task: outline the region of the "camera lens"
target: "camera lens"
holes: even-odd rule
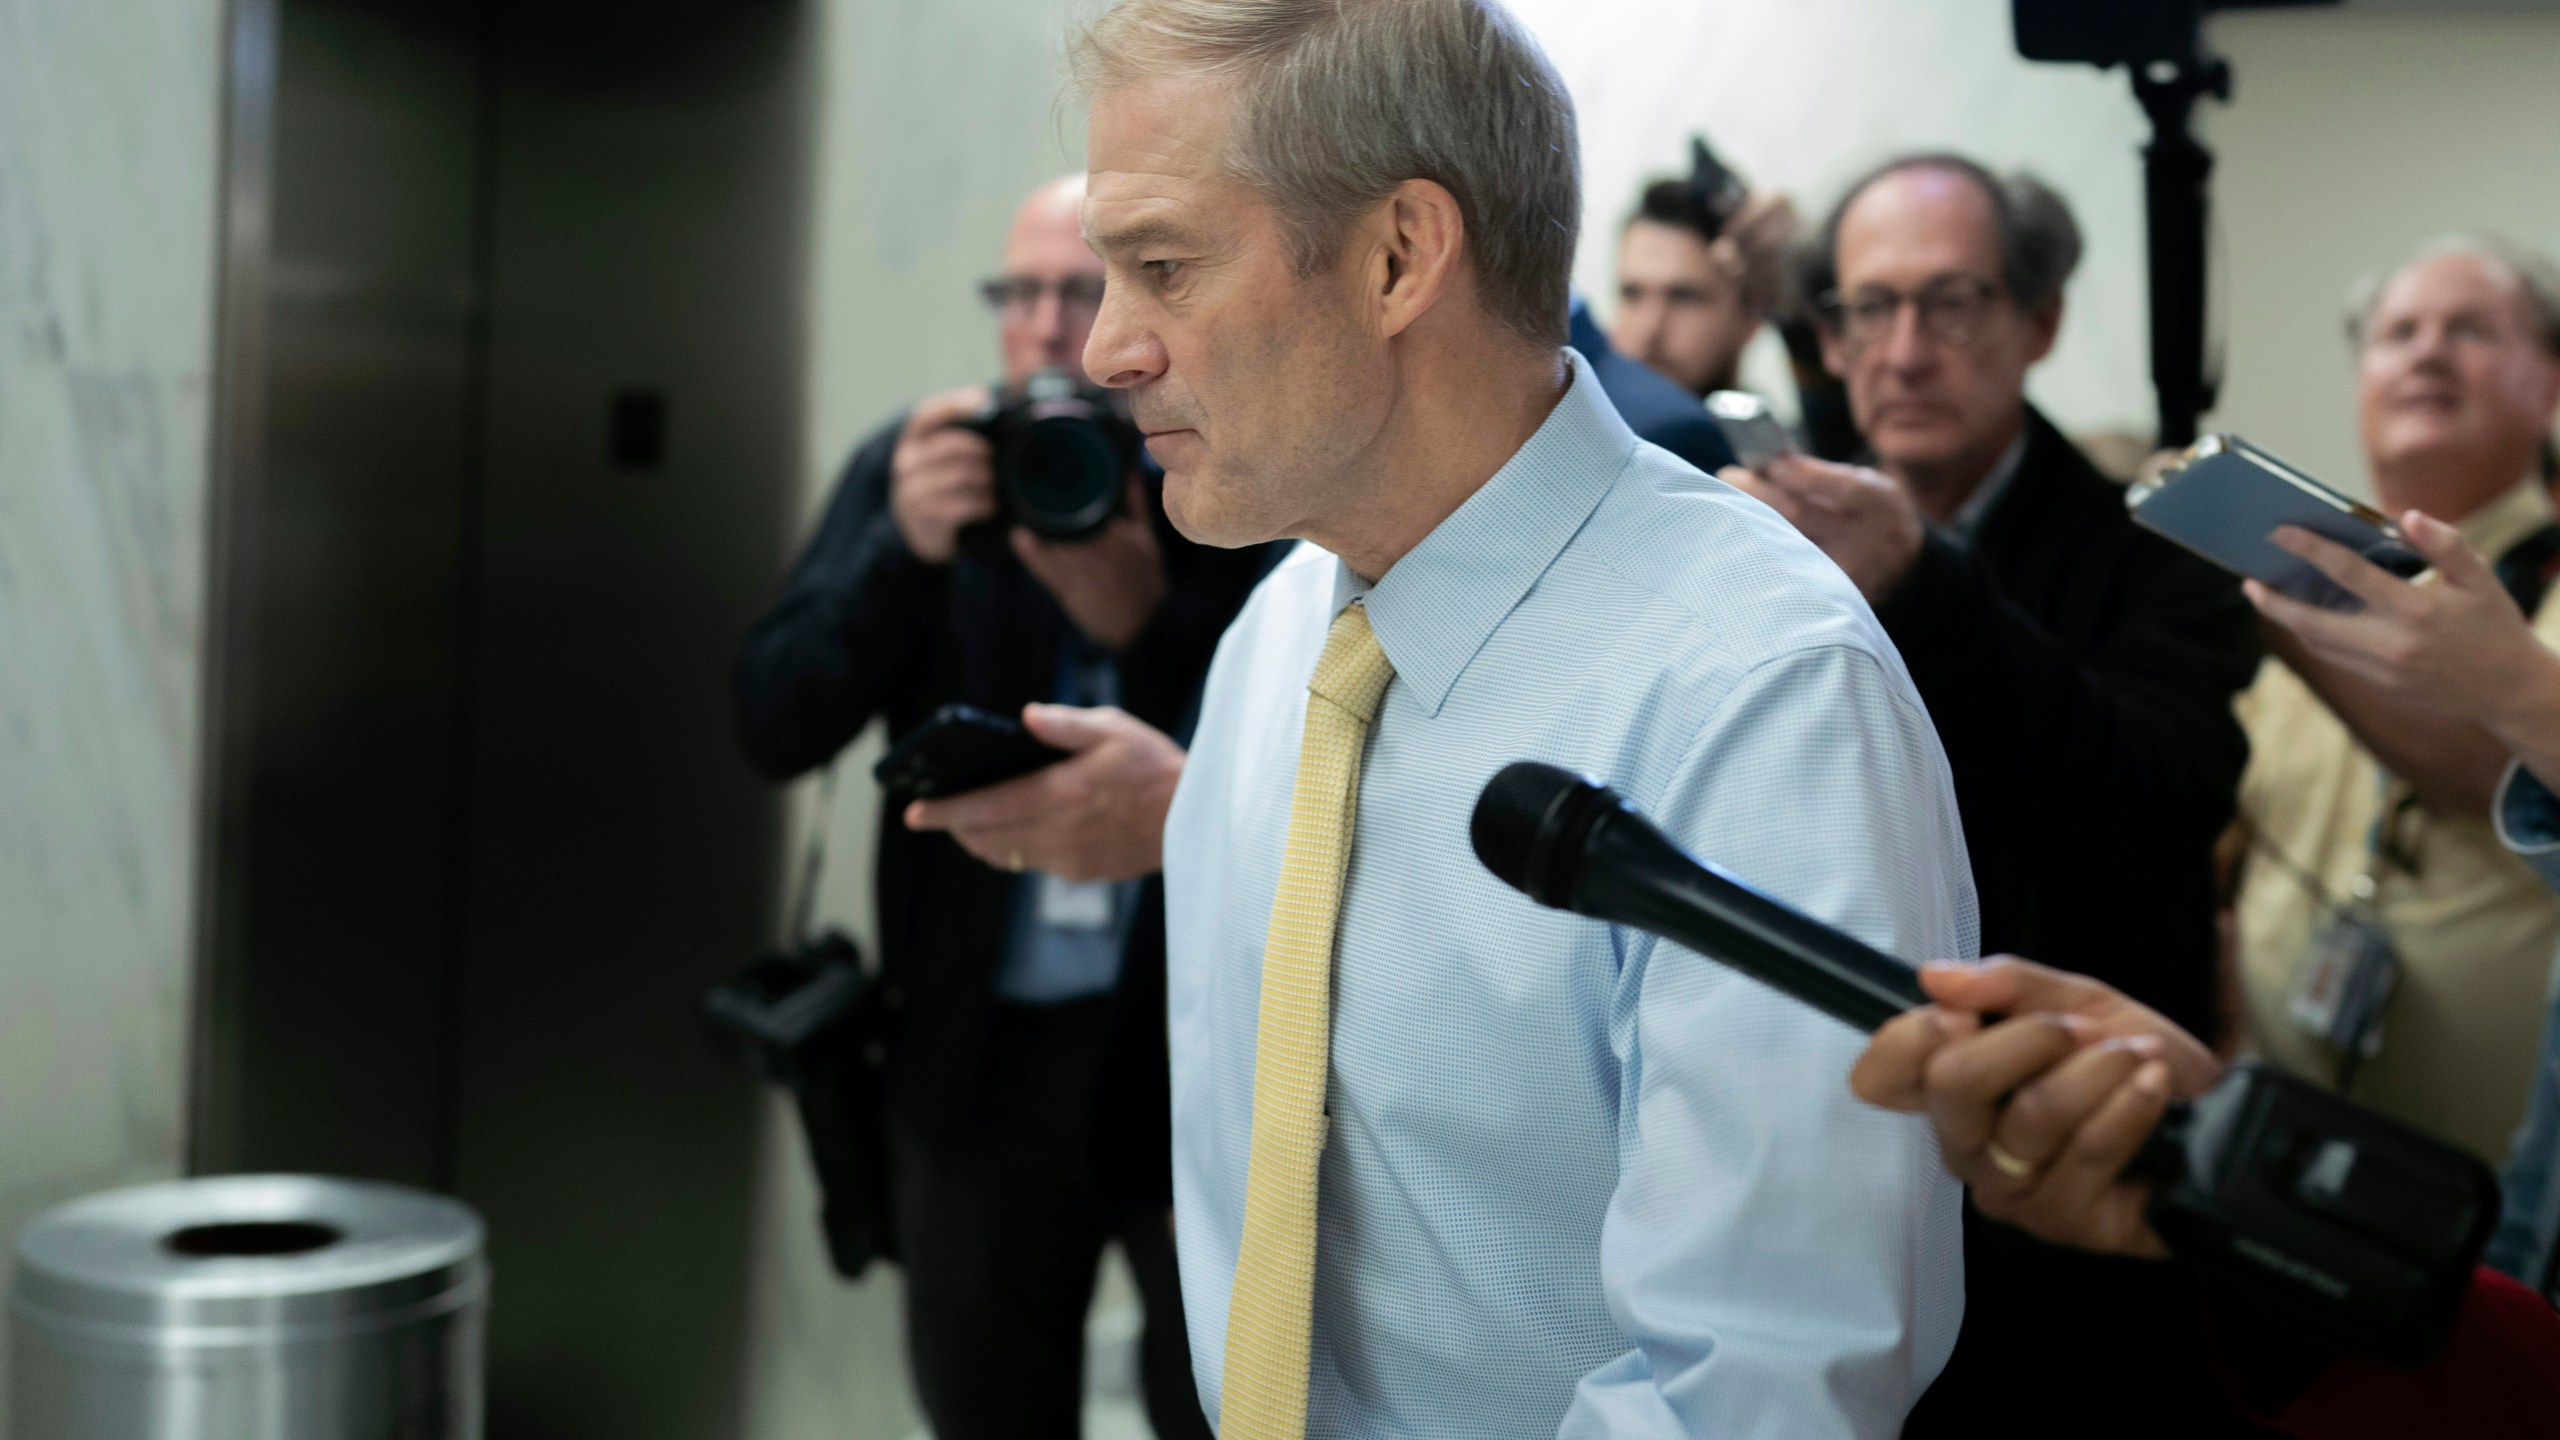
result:
[[[1031,421],[1015,437],[1003,472],[1009,510],[1018,522],[1047,540],[1083,539],[1100,530],[1114,513],[1123,479],[1123,455],[1112,434],[1096,421],[1077,414],[1054,414]]]

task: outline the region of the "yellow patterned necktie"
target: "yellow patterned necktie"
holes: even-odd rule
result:
[[[1310,682],[1305,726],[1279,882],[1271,917],[1261,979],[1252,1127],[1242,1245],[1231,1295],[1220,1411],[1220,1440],[1301,1440],[1305,1427],[1311,1338],[1318,1168],[1325,1141],[1331,978],[1339,903],[1357,809],[1359,777],[1369,728],[1394,672],[1360,605],[1336,616]]]

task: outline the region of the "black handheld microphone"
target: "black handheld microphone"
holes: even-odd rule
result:
[[[1486,785],[1473,812],[1471,832],[1475,853],[1493,874],[1542,904],[1661,935],[1707,955],[1867,1033],[1915,1006],[1929,1003],[1911,966],[1875,950],[1684,851],[1604,784],[1552,765],[1520,761],[1504,768]]]
[[[2497,1179],[2480,1159],[2271,1067],[2243,1063],[2190,1105],[2174,1103],[2131,1169],[2158,1182],[2145,1215],[2172,1251],[2242,1298],[2347,1348],[2406,1365],[2425,1359],[2445,1341],[2498,1212]],[[1540,903],[1670,938],[1866,1032],[1926,1001],[1914,970],[1690,855],[1605,785],[1556,766],[1520,761],[1501,770],[1482,791],[1470,824],[1474,849],[1489,871]]]

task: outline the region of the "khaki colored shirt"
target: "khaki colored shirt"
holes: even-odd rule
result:
[[[2334,1081],[2340,1054],[2296,1025],[2288,1010],[2296,966],[2330,911],[2297,870],[2308,874],[2338,904],[2350,899],[2359,877],[2376,870],[2372,905],[2395,943],[2403,969],[2381,1022],[2382,1047],[2354,1077],[2354,1098],[2499,1162],[2521,1114],[2535,1059],[2555,941],[2560,941],[2560,902],[2525,862],[2502,846],[2486,814],[2446,816],[2412,802],[2399,816],[2396,834],[2416,873],[2373,860],[2368,838],[2378,814],[2405,790],[2386,783],[2377,763],[2300,677],[2271,656],[2236,704],[2253,749],[2239,797],[2240,815],[2256,832],[2241,873],[2238,940],[2247,1038],[2261,1057],[2326,1084]],[[2457,527],[2471,547],[2493,558],[2553,519],[2553,506],[2540,483],[2526,482]],[[2560,644],[2560,601],[2546,595],[2535,624],[2546,643]]]

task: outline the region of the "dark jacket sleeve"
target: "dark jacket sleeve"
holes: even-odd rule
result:
[[[2081,883],[2123,860],[2134,873],[2148,868],[2147,856],[2200,854],[2229,819],[2248,744],[2231,711],[2231,697],[2253,674],[2258,654],[2252,615],[2233,582],[2138,532],[2117,541],[2135,546],[2109,604],[2120,608],[2097,645],[2077,655],[2004,594],[1982,558],[1932,532],[1907,578],[1878,610],[1936,720],[1952,768],[2024,865],[2045,875]]]
[[[881,710],[888,697],[913,686],[939,633],[948,608],[948,567],[925,564],[908,549],[888,510],[890,464],[903,418],[876,433],[850,460],[815,535],[791,571],[777,603],[750,632],[735,677],[743,747],[759,771],[784,779],[827,762]]]

